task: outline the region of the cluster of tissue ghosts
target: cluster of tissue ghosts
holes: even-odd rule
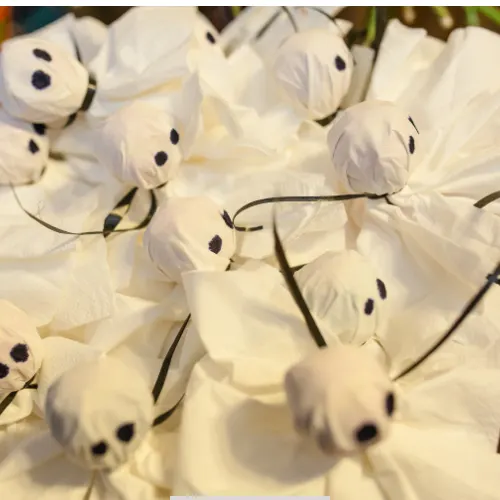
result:
[[[4,41],[0,53],[0,493],[1,499],[153,500],[178,495],[324,495],[340,500],[495,500],[500,498],[500,457],[497,451],[500,423],[500,316],[498,306],[500,275],[500,68],[500,36],[480,28],[456,29],[445,43],[391,20],[379,48],[348,43],[351,24],[335,18],[335,7],[249,7],[220,34],[194,7],[133,7],[108,27],[91,18],[68,15],[40,30]]]

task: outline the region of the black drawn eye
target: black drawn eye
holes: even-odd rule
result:
[[[101,456],[105,454],[108,450],[108,446],[105,441],[101,441],[96,444],[92,446],[91,451],[93,455]]]
[[[37,144],[34,140],[31,139],[29,142],[28,146],[29,150],[32,154],[36,154],[39,150],[39,148]]]
[[[214,253],[217,254],[221,251],[222,245],[222,240],[220,236],[219,235],[215,235],[209,243],[209,250]]]
[[[371,315],[373,313],[374,307],[374,303],[373,299],[369,298],[365,303],[364,309],[364,313],[367,315]]]
[[[167,162],[168,158],[168,156],[166,152],[162,151],[156,153],[154,158],[157,166],[162,166]]]
[[[10,371],[8,366],[2,363],[0,363],[0,379],[2,379],[8,376],[9,372]]]
[[[179,134],[176,129],[172,129],[170,133],[170,140],[173,145],[174,145],[178,144],[179,140]]]
[[[413,136],[410,136],[409,141],[409,150],[410,154],[413,154],[415,150],[415,142]]]
[[[385,300],[387,297],[387,290],[385,284],[382,280],[378,279],[377,278],[376,282],[379,295],[382,300]]]
[[[52,58],[50,54],[46,51],[42,49],[36,48],[33,50],[33,54],[39,59],[46,60],[44,61],[51,62],[52,60]]]
[[[337,70],[340,71],[344,71],[346,67],[346,64],[343,58],[337,55],[335,58],[335,65]]]
[[[215,44],[216,42],[216,40],[212,33],[208,32],[206,34],[206,38],[211,44]]]
[[[37,134],[42,136],[45,135],[46,131],[46,125],[42,123],[37,123],[32,125],[34,130]]]
[[[356,438],[359,443],[365,443],[371,441],[377,437],[378,433],[377,427],[373,424],[369,423],[370,424],[365,424],[360,427],[356,432]]]
[[[393,414],[395,409],[395,396],[393,392],[389,392],[386,397],[385,403],[386,411],[387,414],[390,418]]]
[[[135,428],[134,423],[129,423],[121,426],[117,429],[116,434],[117,438],[121,441],[126,442],[130,442],[134,436],[135,432]]]
[[[32,75],[31,82],[34,88],[39,89],[37,90],[42,90],[50,86],[51,82],[51,78],[48,74],[41,70],[36,70]]]
[[[29,357],[29,353],[28,348],[26,344],[17,344],[11,349],[10,354],[11,358],[16,362],[18,363],[25,362],[27,361]]]

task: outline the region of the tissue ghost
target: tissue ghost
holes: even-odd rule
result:
[[[175,119],[166,112],[150,103],[139,101],[134,101],[110,115],[96,132],[96,155],[105,167],[110,168],[115,177],[128,185],[150,189],[157,187],[174,177],[180,165],[182,158],[182,153],[180,147],[181,136],[179,126],[175,124]]]
[[[27,184],[39,180],[48,161],[49,151],[48,141],[46,137],[40,133],[44,130],[31,124],[12,118],[0,108],[0,184],[6,185],[9,184],[18,185]]]
[[[331,185],[353,193],[367,193],[379,195],[392,194],[399,191],[406,185],[410,172],[411,160],[416,150],[418,131],[411,117],[393,103],[382,101],[366,101],[348,108],[334,121],[328,135],[328,143],[334,168],[327,175],[328,181]]]
[[[386,284],[376,273],[369,260],[353,250],[342,252],[327,252],[295,273],[296,280],[312,312],[319,321],[343,343],[355,344],[359,345],[365,342],[371,337],[384,325],[387,315],[387,304],[388,294]]]
[[[111,470],[128,461],[144,439],[152,425],[153,417],[153,400],[146,381],[135,370],[116,359],[101,356],[99,359],[82,363],[62,374],[49,388],[45,405],[46,419],[53,437],[61,444],[71,458],[91,469]]]
[[[21,390],[37,373],[40,368],[43,357],[42,341],[36,327],[27,314],[9,302],[0,299],[0,395]]]
[[[296,364],[287,372],[285,379],[285,388],[289,405],[297,431],[312,436],[324,452],[334,454],[349,454],[356,453],[388,436],[392,416],[395,409],[395,397],[392,387],[392,383],[385,369],[368,353],[355,346],[339,345],[332,348],[322,349]]]
[[[339,107],[342,100],[349,90],[353,66],[352,58],[348,48],[340,36],[330,31],[322,29],[310,29],[291,35],[278,50],[273,65],[273,71],[276,81],[286,96],[296,108],[306,114],[308,119],[319,120],[332,115]]]
[[[152,261],[170,280],[180,283],[184,272],[197,270],[208,271],[223,271],[229,266],[231,258],[235,251],[235,241],[233,225],[231,219],[226,211],[220,209],[217,204],[207,197],[194,197],[190,198],[171,198],[162,203],[153,218],[144,235],[144,245],[147,250]]]
[[[3,43],[0,55],[0,101],[2,105],[11,116],[34,123],[50,123],[69,116],[77,112],[85,102],[89,81],[89,74],[83,66],[72,54],[55,44],[46,40],[25,36],[9,39]]]

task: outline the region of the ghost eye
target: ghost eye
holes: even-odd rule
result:
[[[10,356],[14,361],[18,363],[25,362],[28,360],[29,356],[28,348],[26,344],[17,344],[12,348],[10,352]]]
[[[39,150],[39,148],[37,144],[34,140],[31,139],[29,142],[28,146],[29,150],[32,154],[36,154]]]
[[[10,371],[8,366],[2,363],[0,363],[0,379],[2,379],[8,376],[9,372]]]
[[[162,151],[158,152],[157,152],[154,157],[156,165],[160,167],[161,166],[162,166],[167,162],[168,158],[168,156],[166,152]]]
[[[377,427],[373,424],[369,423],[371,424],[366,424],[362,426],[357,430],[355,434],[356,436],[356,440],[360,443],[365,443],[371,441],[377,437],[378,433]]]
[[[337,55],[335,58],[335,65],[337,70],[340,71],[344,71],[346,67],[346,64],[343,58]]]
[[[224,210],[222,217],[227,226],[231,229],[233,229],[234,226],[232,221],[228,213]]]
[[[393,392],[389,392],[386,397],[385,403],[386,411],[387,414],[390,418],[393,414],[395,409],[395,397]]]
[[[42,136],[45,135],[46,131],[46,125],[42,123],[37,123],[32,125],[34,130],[37,134]]]
[[[107,452],[108,446],[105,441],[101,441],[96,444],[92,446],[91,451],[93,455],[100,456],[104,455]]]
[[[126,442],[130,442],[134,436],[135,432],[135,428],[134,423],[129,423],[121,426],[117,429],[116,434],[117,438],[121,441]]]
[[[179,134],[176,129],[172,129],[170,133],[170,140],[173,145],[174,145],[178,144],[179,140]]]
[[[215,38],[212,33],[208,32],[206,34],[206,38],[211,44],[215,44],[216,42]]]
[[[34,87],[39,90],[42,90],[50,86],[51,82],[51,78],[48,74],[41,70],[36,70],[32,75],[31,82],[33,86]]]
[[[209,250],[214,253],[217,254],[221,251],[222,245],[222,240],[220,236],[219,235],[215,235],[209,243]]]
[[[51,62],[52,60],[52,58],[50,54],[46,51],[42,49],[36,48],[33,51],[34,56],[38,58],[39,59],[46,60],[44,61]]]
[[[374,303],[373,299],[369,298],[365,303],[364,309],[364,313],[367,315],[371,315],[373,313],[374,307]]]
[[[409,141],[409,150],[410,154],[413,154],[415,150],[415,142],[413,136],[410,136]]]
[[[383,281],[379,279],[377,279],[376,282],[380,298],[384,301],[387,297],[387,292],[386,287]]]

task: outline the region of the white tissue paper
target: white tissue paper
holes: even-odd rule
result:
[[[0,184],[7,185],[10,183],[14,185],[20,185],[38,181],[47,165],[49,152],[48,142],[47,138],[36,133],[33,125],[11,118],[4,110],[0,108],[0,137],[2,153],[0,159]]]

